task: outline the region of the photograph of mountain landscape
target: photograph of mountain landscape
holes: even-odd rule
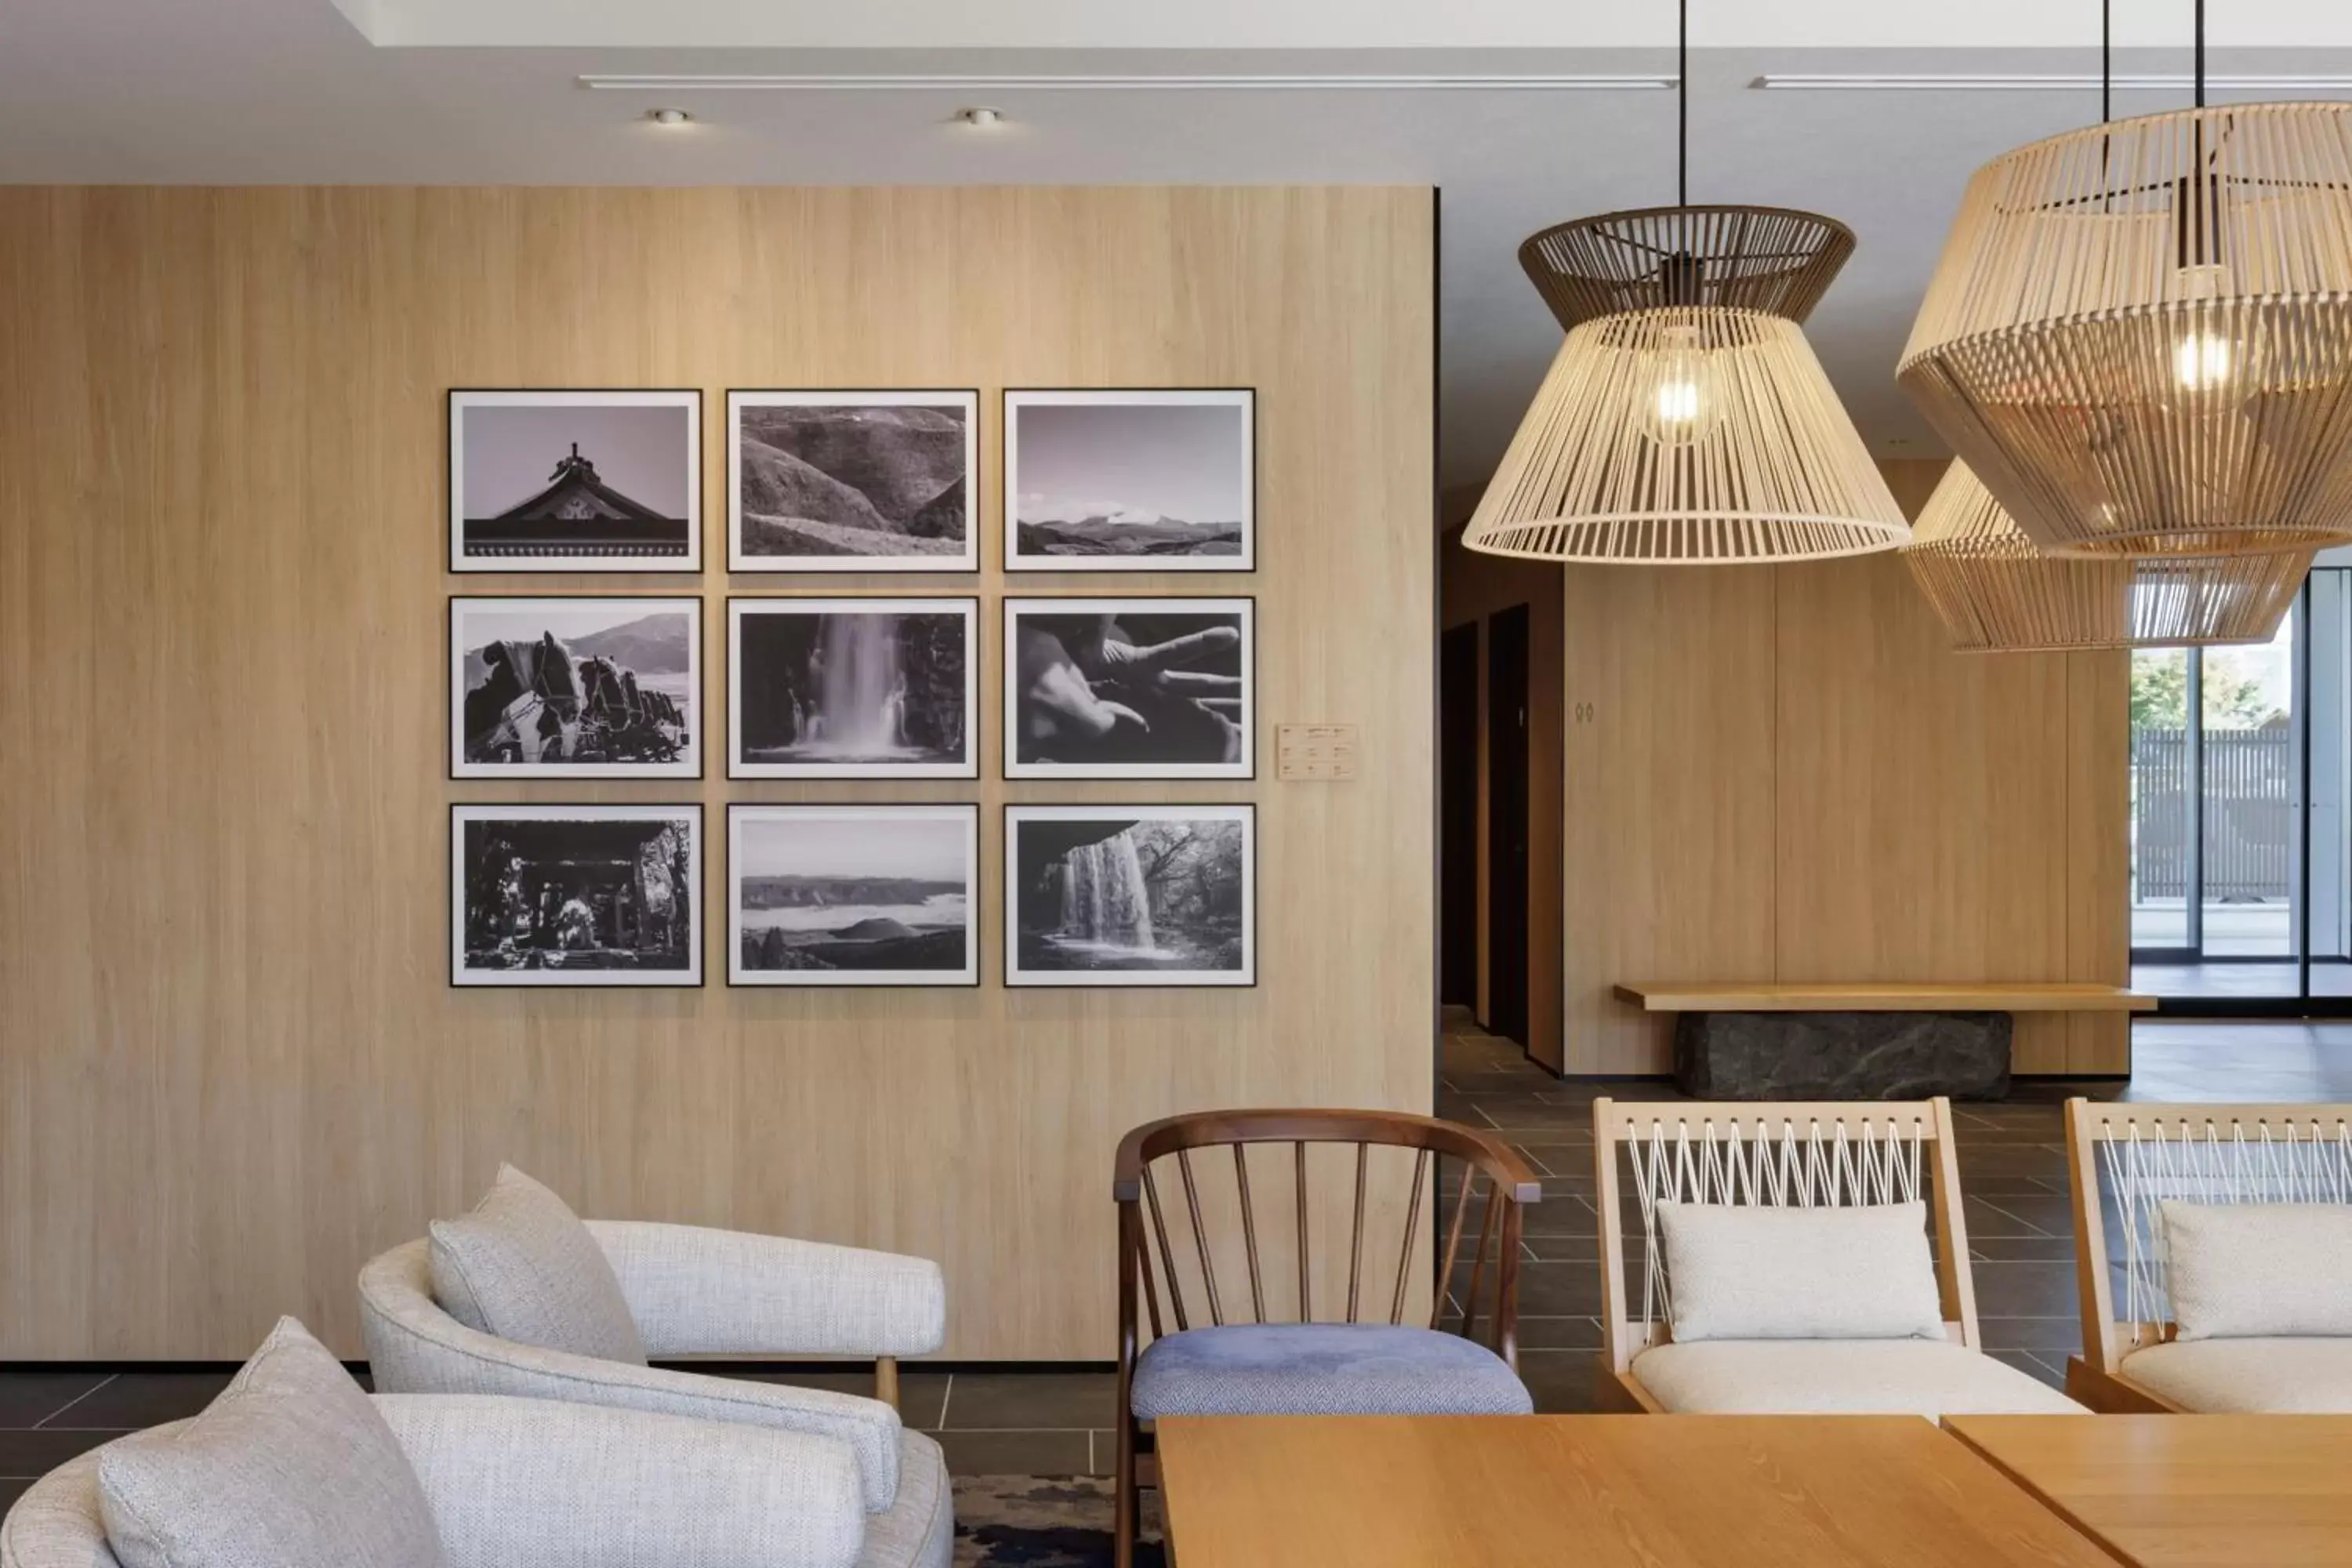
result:
[[[1244,805],[1133,806],[1010,805],[1005,808],[1006,983],[1007,986],[1244,986],[1255,984],[1255,807]]]
[[[885,599],[754,597],[730,600],[730,777],[806,779],[970,778],[977,776],[977,599],[941,597]]]
[[[971,986],[979,983],[977,931],[972,918],[978,868],[978,806],[969,805],[903,806],[737,805],[730,807],[730,984]]]
[[[457,390],[449,392],[450,563],[452,572],[697,571],[700,570],[701,393],[698,390]]]
[[[450,600],[451,776],[457,778],[699,777],[701,773],[701,602],[696,598],[547,597],[492,598],[458,596]]]
[[[1006,570],[1248,572],[1255,569],[1255,394],[1248,390],[1009,390],[1004,395]]]
[[[980,563],[969,498],[977,463],[978,394],[971,391],[738,391],[730,392],[729,486],[731,570],[794,573],[859,571],[975,571]]]

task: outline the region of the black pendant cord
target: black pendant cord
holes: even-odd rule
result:
[[[2112,121],[2112,0],[2102,0],[2101,74],[2101,121],[2104,125]]]
[[[1679,0],[1676,89],[1678,116],[1677,161],[1677,205],[1688,206],[1687,177],[1688,164],[1688,0]]]
[[[2195,42],[2194,47],[2194,79],[2195,108],[2206,108],[2206,0],[2196,0],[2194,10]]]

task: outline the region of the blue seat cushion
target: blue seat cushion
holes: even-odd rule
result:
[[[1142,1352],[1132,1381],[1131,1409],[1138,1418],[1195,1415],[1527,1415],[1534,1408],[1528,1390],[1500,1357],[1471,1340],[1423,1328],[1367,1324],[1243,1324],[1189,1330],[1160,1338]]]

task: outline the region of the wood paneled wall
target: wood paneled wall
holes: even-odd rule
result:
[[[1528,876],[1527,927],[1528,1038],[1522,1043],[1536,1062],[1563,1071],[1562,879],[1562,724],[1568,711],[1561,697],[1565,660],[1560,566],[1490,555],[1464,549],[1457,526],[1449,526],[1442,563],[1442,621],[1448,629],[1471,623],[1479,626],[1478,795],[1475,805],[1479,862],[1475,931],[1482,1016],[1491,1005],[1488,803],[1490,716],[1486,700],[1488,667],[1487,618],[1523,604],[1528,609]],[[1475,489],[1462,497],[1458,510],[1465,516],[1477,499]],[[1455,512],[1455,497],[1449,492],[1446,511]]]
[[[2124,654],[1956,655],[1896,556],[1883,554],[1830,563],[1730,569],[1574,567],[1566,572],[1567,658],[1566,915],[1567,1070],[1583,1073],[1651,1073],[1671,1067],[1670,1022],[1612,999],[1611,984],[1632,981],[2076,980],[2122,984],[2127,979],[2127,658]],[[2127,1021],[2120,1015],[2042,1015],[2016,1019],[2016,1069],[2028,1073],[2116,1073],[2128,1067]],[[1896,494],[1915,513],[1940,472],[1940,462],[1886,464]]]
[[[901,1249],[940,1258],[950,1289],[950,1356],[1108,1359],[1112,1346],[1110,1153],[1122,1129],[1163,1113],[1219,1105],[1309,1103],[1427,1110],[1433,1080],[1433,205],[1427,190],[22,190],[0,191],[0,1358],[240,1358],[283,1311],[358,1353],[352,1281],[362,1259],[470,1203],[503,1158],[533,1171],[592,1215],[670,1218]],[[981,386],[985,573],[920,584],[986,596],[983,780],[918,785],[449,784],[445,776],[445,595],[462,591],[701,591],[716,699],[728,592],[903,591],[904,578],[446,576],[443,393],[453,384],[703,387],[706,497],[720,499],[728,386]],[[1247,592],[1257,595],[1262,774],[1255,784],[1006,785],[997,781],[998,388],[1088,384],[1256,386],[1262,566],[1254,576],[1024,577],[1014,592]],[[454,992],[446,985],[448,803],[503,799],[702,800],[709,815],[706,933],[719,925],[728,800],[979,799],[983,805],[984,986],[976,991]],[[1261,984],[1251,991],[1005,992],[998,984],[1001,802],[1160,799],[1259,804]],[[1344,785],[1275,783],[1270,727],[1282,721],[1360,723],[1363,777]],[[712,506],[704,553],[723,564],[723,506]]]

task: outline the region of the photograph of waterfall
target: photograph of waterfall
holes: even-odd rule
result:
[[[456,390],[448,394],[449,548],[451,572],[699,572],[701,563],[700,390]]]
[[[978,394],[973,391],[736,391],[729,393],[730,569],[745,572],[971,572],[979,569],[978,540],[969,500],[978,464]]]
[[[701,601],[698,598],[545,597],[501,598],[456,596],[449,602],[452,778],[701,777]]]
[[[729,815],[730,984],[800,986],[861,985],[948,986],[979,984],[979,942],[973,915],[978,875],[979,806],[951,805],[731,805]]]
[[[701,806],[698,805],[460,805],[451,808],[452,984],[461,986],[698,986],[704,978],[697,923],[702,905]]]
[[[1248,389],[1126,390],[1008,390],[1003,396],[1005,570],[1248,572],[1255,569],[1255,393]]]
[[[1008,598],[1005,602],[1004,773],[1009,779],[1248,779],[1254,777],[1255,601],[1248,598]]]
[[[942,597],[890,599],[739,598],[730,600],[730,778],[857,779],[977,778],[977,599]]]
[[[1151,806],[1006,806],[1006,985],[1010,986],[1244,986],[1255,984],[1255,806],[1243,805]]]

